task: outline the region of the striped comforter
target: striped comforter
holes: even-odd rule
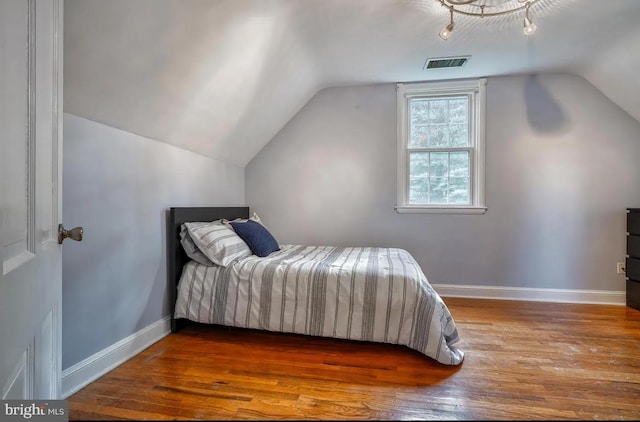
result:
[[[391,248],[378,248],[282,245],[280,250],[263,259],[254,255],[239,260],[226,267],[204,265],[191,261],[185,265],[178,287],[175,318],[185,318],[197,322],[302,334],[406,345],[446,365],[458,365],[463,359],[464,353],[453,345],[459,340],[454,320],[440,296],[433,290],[413,256],[403,249]]]

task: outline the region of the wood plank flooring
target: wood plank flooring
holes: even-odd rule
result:
[[[69,398],[70,420],[129,419],[215,420],[220,419],[317,419],[334,420],[357,419],[397,420],[406,419],[580,420],[593,419],[640,420],[640,311],[620,306],[611,306],[444,298],[458,326],[465,359],[457,368],[442,365],[406,347],[209,326],[190,326],[178,333],[170,335]]]

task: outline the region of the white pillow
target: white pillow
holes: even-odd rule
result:
[[[199,263],[204,265],[211,266],[215,265],[207,256],[203,254],[197,246],[191,237],[186,228],[185,224],[182,223],[180,233],[180,242],[184,249],[187,256],[193,260]]]
[[[247,257],[252,255],[250,248],[232,229],[223,224],[221,220],[217,220],[212,222],[190,222],[184,223],[189,234],[194,243],[197,247],[209,260],[218,265],[225,267],[236,260]]]
[[[245,222],[249,220],[252,220],[259,223],[264,226],[257,213],[255,211],[249,219],[237,218],[233,220],[222,219],[222,223],[232,230],[233,230],[232,226],[229,224],[231,221],[236,222]]]

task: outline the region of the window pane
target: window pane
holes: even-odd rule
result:
[[[429,173],[429,152],[411,152],[410,155],[410,177],[420,177],[424,178],[428,177]]]
[[[468,97],[459,97],[457,98],[453,98],[449,100],[449,123],[457,123],[468,124],[469,119],[468,116],[468,107],[469,101]]]
[[[448,177],[431,177],[429,180],[429,204],[443,204],[447,203],[448,185]]]
[[[448,170],[449,152],[434,152],[430,154],[430,164],[429,162],[430,169],[430,175],[438,177],[448,177]]]
[[[428,122],[429,101],[424,99],[414,99],[410,101],[410,110],[411,124],[424,124]]]
[[[449,124],[449,134],[450,146],[455,147],[465,146],[469,146],[468,124]]]
[[[438,124],[432,124],[428,126],[428,142],[427,147],[444,147],[448,146],[449,142],[448,129],[446,125]]]
[[[459,152],[451,152],[449,158],[449,177],[468,177],[470,174],[469,155],[469,151],[461,151]]]
[[[412,152],[410,154],[409,173],[410,171],[409,203],[414,204],[428,204],[428,187],[429,165],[429,152]]]
[[[417,177],[410,177],[409,202],[411,204],[428,204],[428,187],[427,178]]]
[[[449,203],[454,204],[470,204],[470,194],[469,177],[450,177],[449,180],[449,184],[448,197]]]
[[[429,100],[429,123],[448,123],[448,106],[449,100],[445,99],[439,99],[435,100]]]
[[[410,126],[409,147],[428,147],[428,129],[427,125],[428,121],[429,101],[422,99],[410,101]]]
[[[426,125],[415,125],[412,123],[410,130],[409,147],[428,147],[428,139],[429,135],[428,133],[429,127]]]

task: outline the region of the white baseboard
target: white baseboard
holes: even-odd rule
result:
[[[515,300],[549,302],[572,303],[602,304],[611,305],[626,305],[626,291],[584,290],[556,289],[489,286],[459,285],[449,284],[432,284],[433,288],[443,297],[454,297],[488,299]]]
[[[66,369],[62,373],[62,397],[65,399],[87,385],[121,364],[128,360],[170,333],[170,317],[167,316],[162,319],[134,333],[126,338],[114,344]]]
[[[62,398],[67,398],[82,388],[131,358],[170,333],[170,317],[167,316],[101,351],[66,369],[62,373]],[[626,291],[582,290],[536,288],[440,284],[431,284],[441,297],[455,297],[485,299],[516,300],[548,302],[601,304],[612,305],[626,305]]]

